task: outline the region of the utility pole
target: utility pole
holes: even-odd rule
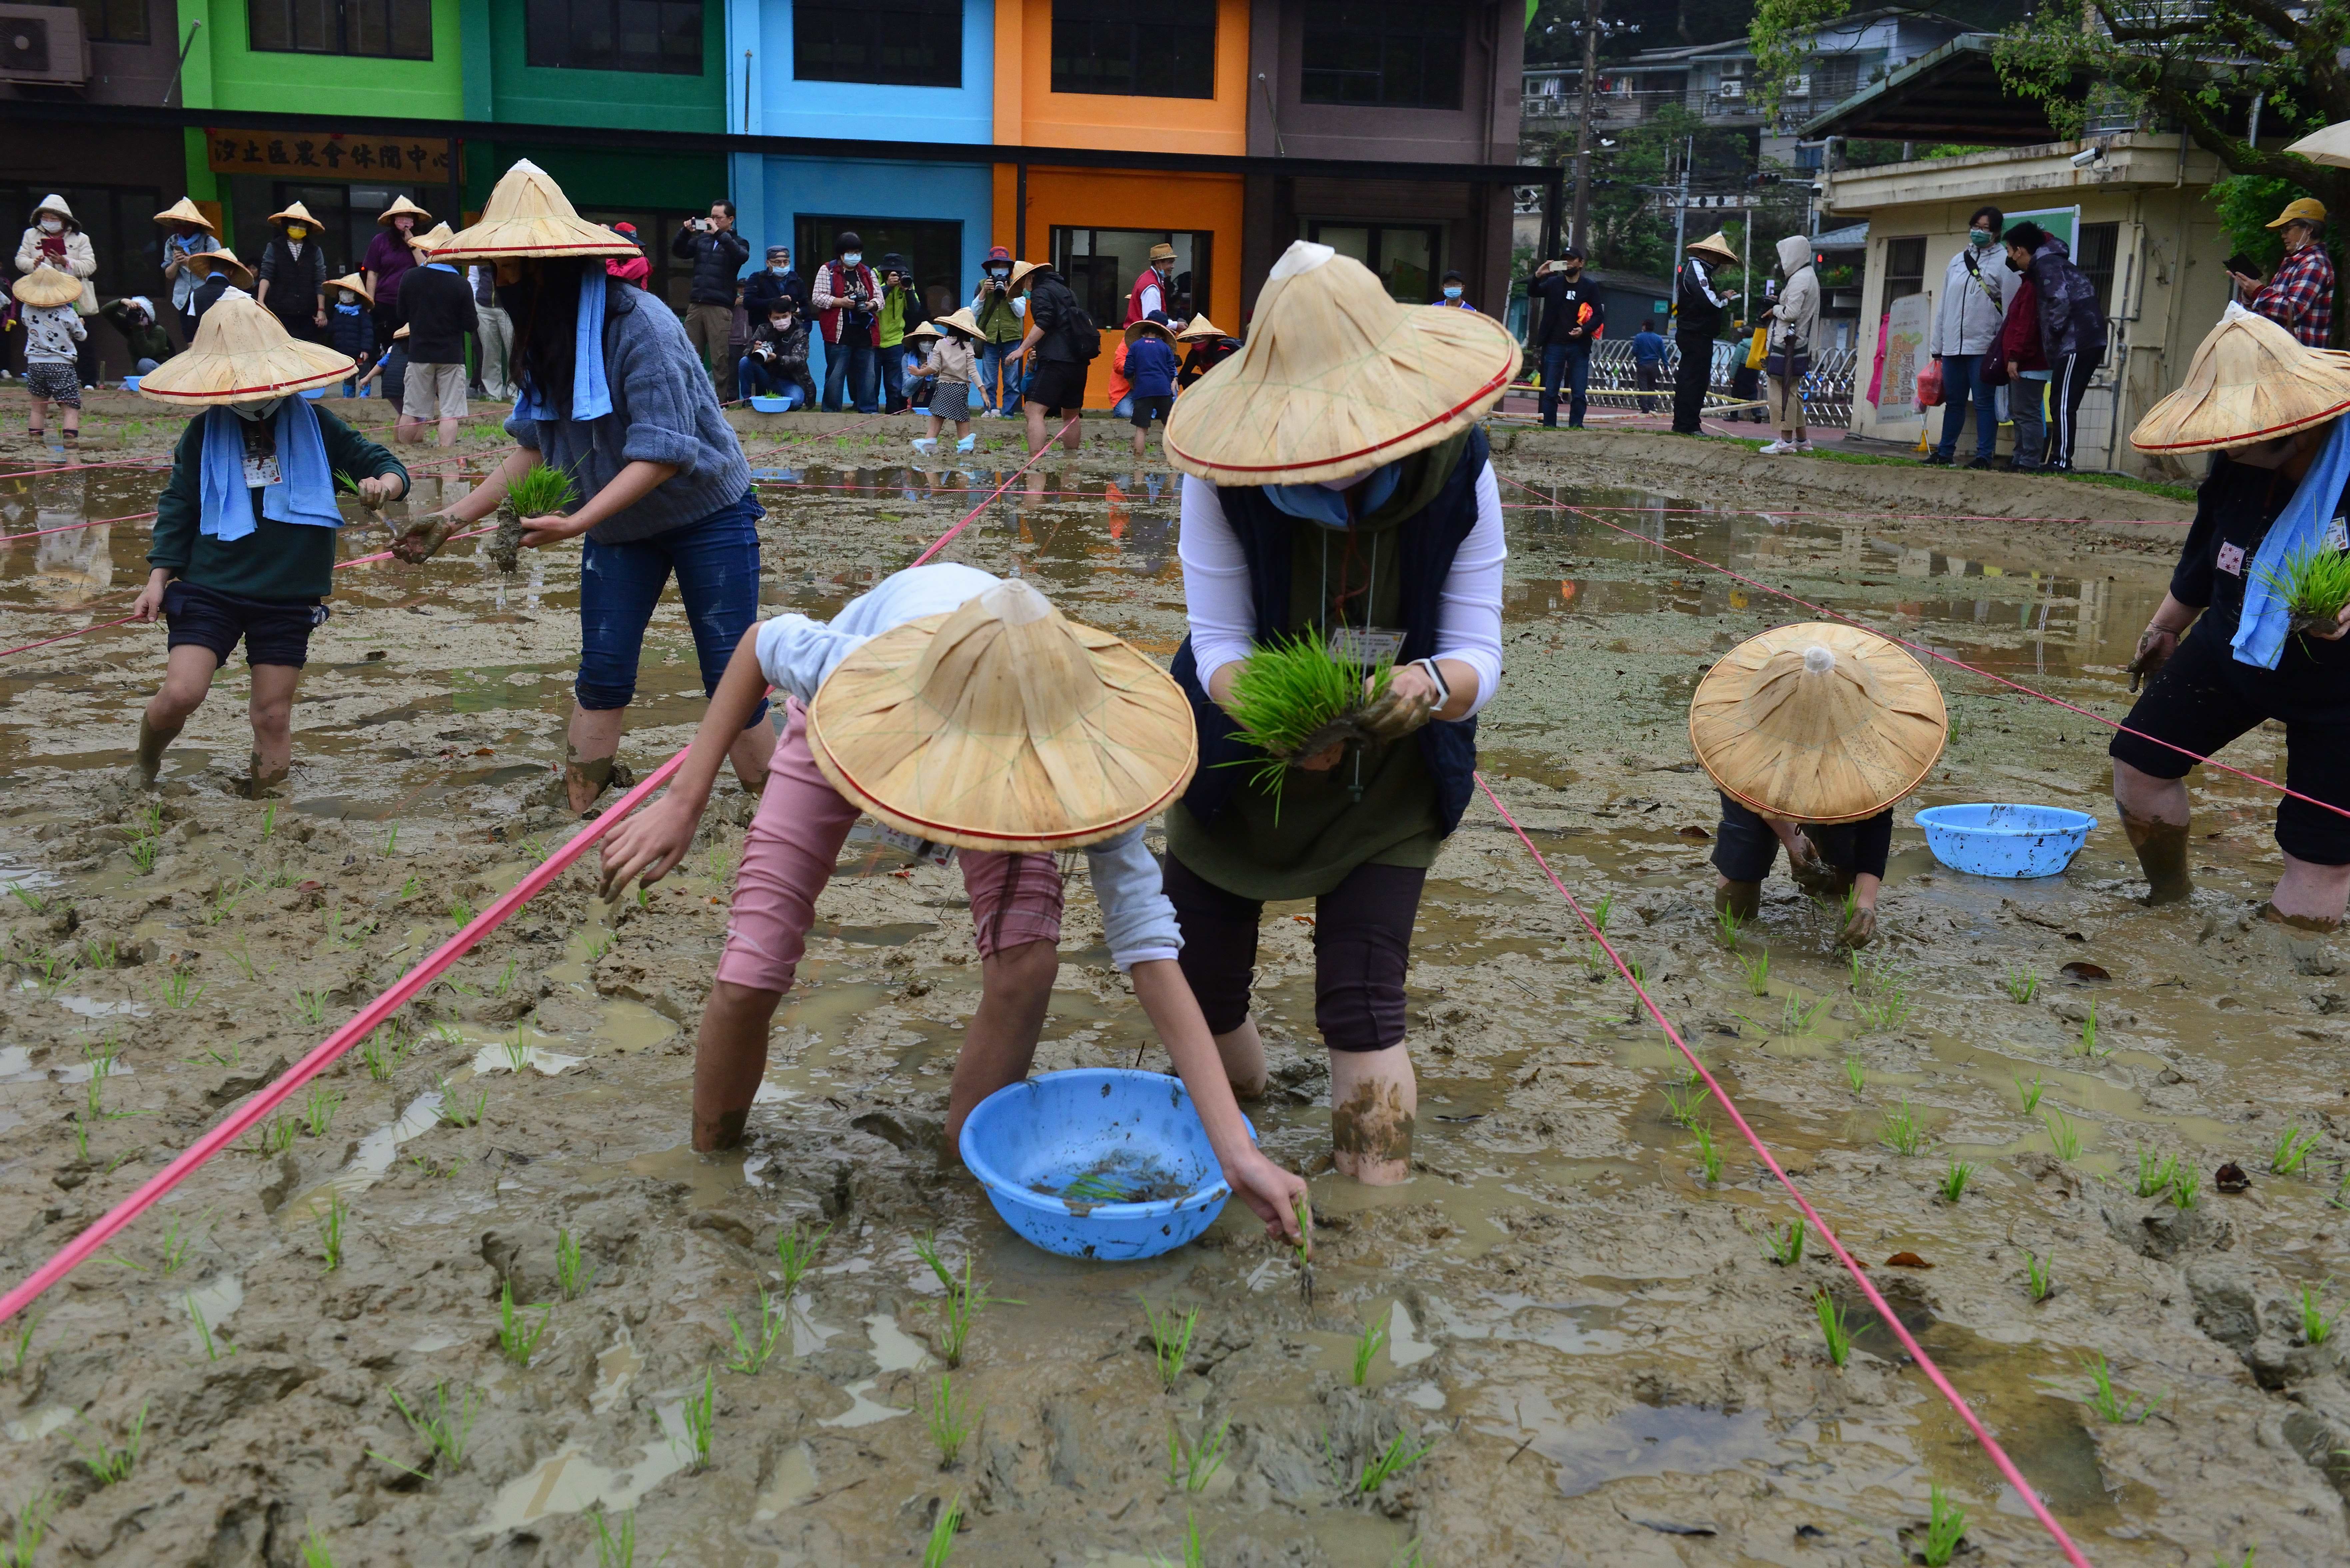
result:
[[[1693,160],[1693,135],[1686,141],[1677,198],[1676,234],[1674,244],[1675,272],[1677,276],[1683,256],[1690,163]]]
[[[1592,121],[1599,26],[1600,0],[1585,0],[1583,58],[1575,187],[1571,231],[1573,244],[1588,248],[1590,243],[1587,229],[1592,168]]]

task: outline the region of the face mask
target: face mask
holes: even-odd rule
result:
[[[1448,285],[1443,287],[1442,292],[1444,297],[1448,299],[1458,299],[1462,296],[1463,290],[1462,286],[1453,285]]]
[[[2006,260],[2005,265],[2008,270],[2012,273],[2020,274],[2024,270],[2014,259],[2012,254]]]
[[[307,231],[304,226],[297,224],[287,225],[286,234],[289,241],[299,242],[306,238]]]
[[[229,405],[237,417],[248,422],[259,422],[274,416],[287,400],[280,398],[250,403],[238,403]]]
[[[841,259],[844,265],[854,266],[861,264],[861,252],[848,252],[843,254]]]
[[[61,232],[63,227],[62,220],[50,216],[45,216],[40,220],[39,226],[45,233],[54,234]]]
[[[1995,237],[1991,232],[1979,228],[1970,229],[1970,240],[1971,244],[1978,248],[1990,244]]]
[[[768,269],[774,275],[783,275],[788,269],[787,263],[776,262],[769,264]]]

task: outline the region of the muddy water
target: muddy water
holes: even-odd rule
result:
[[[1488,808],[1475,805],[1430,879],[1409,997],[1422,1096],[1415,1179],[1374,1192],[1327,1175],[1327,1075],[1314,1037],[1309,906],[1269,910],[1258,987],[1277,1087],[1250,1111],[1270,1152],[1315,1175],[1315,1295],[1235,1208],[1193,1246],[1143,1265],[1081,1265],[1017,1241],[938,1147],[948,1073],[979,991],[960,877],[852,840],[783,1012],[748,1148],[708,1160],[684,1147],[691,1041],[750,803],[723,783],[697,855],[647,898],[604,909],[573,871],[293,1109],[284,1142],[224,1156],[48,1299],[6,1391],[0,1509],[50,1490],[52,1560],[287,1563],[313,1527],[342,1563],[585,1562],[596,1509],[632,1510],[647,1560],[819,1564],[911,1560],[941,1504],[964,1500],[959,1563],[1138,1563],[1176,1554],[1189,1520],[1223,1563],[1596,1563],[1897,1562],[1937,1482],[1969,1508],[1970,1562],[2048,1562],[2044,1537],[1818,1245],[1782,1267],[1759,1239],[1794,1211],[1713,1111],[1719,1176],[1669,1107],[1686,1070]],[[2199,777],[2196,903],[2156,914],[2138,906],[2094,725],[1942,668],[1957,729],[1945,763],[1899,817],[1882,946],[1856,969],[1793,888],[1773,882],[1760,925],[1726,950],[1708,913],[1713,800],[1682,733],[1689,691],[1712,657],[1787,613],[1766,596],[1660,551],[1686,550],[2106,714],[2127,702],[2119,668],[2163,587],[2177,531],[1669,511],[1722,500],[1583,487],[1556,508],[1513,504],[1506,683],[1481,733],[1494,784],[1577,898],[1597,903],[1670,1016],[2099,1563],[2350,1558],[2332,1449],[2350,1447],[2350,1397],[2329,1345],[2303,1345],[2296,1293],[2343,1299],[2339,1063],[2350,1026],[2337,953],[2250,920],[2278,865],[2257,786]],[[568,831],[546,797],[576,652],[577,554],[548,552],[507,579],[459,547],[452,560],[347,572],[304,679],[293,786],[274,811],[231,794],[245,749],[234,666],[167,768],[158,818],[114,776],[161,650],[152,629],[106,632],[0,664],[0,865],[17,884],[0,1054],[6,1273],[27,1270],[440,940]],[[953,556],[1036,579],[1073,613],[1166,654],[1182,633],[1173,487],[1101,444],[983,513]],[[1017,453],[933,474],[860,436],[761,445],[768,600],[821,616],[912,555],[983,495]],[[1915,806],[1981,799],[2076,805],[2103,823],[2064,877],[2006,884],[1940,869],[1907,818]],[[1159,1062],[1076,877],[1040,1068]],[[141,524],[0,556],[0,639],[29,641],[141,576]],[[993,1294],[951,1386],[975,1414],[955,1466],[941,1469],[929,1421],[944,1374],[941,1290],[911,1243],[930,1233]],[[653,623],[627,757],[649,767],[687,737],[701,691],[682,619],[666,604]],[[156,476],[98,472],[0,488],[6,531],[148,510]],[[736,1370],[793,1224],[833,1227],[757,1372]],[[1200,1314],[1173,1389],[1159,1383],[1138,1298]],[[462,1462],[433,1462],[392,1395],[473,1416]],[[128,1481],[97,1489],[75,1451],[120,1438],[144,1406],[143,1456]],[[1170,1482],[1169,1430],[1189,1448],[1229,1424],[1222,1463],[1196,1493]],[[2200,1175],[2193,1207],[2137,1195],[2141,1149]],[[505,1285],[544,1334],[521,1366],[496,1341]],[[1812,1297],[1846,1304],[1856,1346],[1841,1369],[1824,1352]],[[1398,1438],[1427,1455],[1366,1495],[1359,1476]],[[2282,767],[2281,736],[2255,731],[2229,757],[2257,773]],[[2082,1360],[2106,1357],[2126,1417],[2100,1415]],[[687,1435],[704,1386],[715,1389],[708,1465]],[[2289,1176],[2270,1166],[2291,1127],[2315,1143]],[[338,1200],[348,1218],[330,1271],[320,1223]],[[2054,1293],[2032,1300],[2027,1256],[2053,1261]],[[2249,1192],[2214,1190],[2224,1160],[2251,1173]],[[1355,1386],[1357,1335],[1385,1332]],[[1917,1153],[1887,1147],[1906,1106]]]

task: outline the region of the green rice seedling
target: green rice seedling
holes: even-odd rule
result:
[[[329,1207],[318,1221],[326,1268],[330,1272],[339,1269],[342,1258],[345,1228],[348,1212],[339,1190],[329,1189]]]
[[[35,1493],[15,1510],[16,1528],[5,1553],[0,1560],[8,1568],[32,1568],[38,1550],[47,1532],[49,1518],[55,1505],[48,1490],[45,1489]]]
[[[183,1293],[183,1303],[196,1329],[209,1362],[215,1362],[227,1355],[235,1354],[235,1347],[222,1338],[216,1337],[211,1330],[205,1316],[192,1293]]]
[[[1939,1484],[1929,1484],[1929,1522],[1925,1537],[1918,1549],[1920,1557],[1928,1568],[1947,1568],[1965,1533],[1967,1515],[1964,1508],[1951,1501]]]
[[[486,1112],[487,1089],[480,1090],[470,1101],[452,1091],[444,1076],[438,1081],[442,1098],[439,1112],[442,1119],[459,1128],[470,1128],[479,1125]]]
[[[518,970],[518,961],[509,960],[493,986],[491,995],[501,999],[505,996],[515,979]]]
[[[1279,801],[1286,771],[1293,761],[1327,743],[1342,722],[1384,692],[1392,675],[1392,659],[1383,658],[1371,670],[1367,687],[1361,666],[1335,656],[1324,638],[1309,633],[1258,645],[1236,672],[1227,706],[1242,737],[1265,755],[1236,764],[1250,768],[1252,783]]]
[[[420,877],[412,872],[404,881],[397,896],[398,901],[405,902],[418,897],[421,890]]]
[[[463,1465],[472,1428],[479,1413],[476,1391],[468,1388],[452,1410],[446,1381],[435,1385],[433,1407],[428,1416],[411,1407],[395,1387],[387,1392],[417,1436],[426,1443],[434,1468],[456,1469]],[[367,1455],[421,1480],[425,1474],[370,1449]]]
[[[595,1272],[586,1266],[579,1243],[567,1229],[559,1229],[556,1249],[556,1266],[560,1293],[565,1301],[573,1300],[583,1294],[592,1282]]]
[[[16,898],[31,913],[39,914],[47,911],[47,900],[36,893],[27,889],[17,883],[12,882],[8,885],[8,893]]]
[[[1366,1463],[1358,1478],[1357,1489],[1359,1494],[1367,1496],[1377,1491],[1384,1482],[1423,1459],[1433,1445],[1412,1444],[1408,1431],[1399,1431],[1383,1450]]]
[[[1800,1036],[1810,1033],[1812,1022],[1827,1002],[1825,995],[1804,1005],[1798,992],[1792,992],[1783,999],[1781,1034],[1786,1036]]]
[[[2037,993],[2041,982],[2040,978],[2027,967],[2018,966],[2006,971],[2002,985],[2013,1001],[2021,1004],[2029,1004]]]
[[[1779,1266],[1792,1266],[1800,1263],[1804,1251],[1807,1232],[1804,1221],[1799,1219],[1788,1221],[1783,1231],[1774,1228],[1766,1228],[1763,1233],[1766,1258]]]
[[[754,1331],[747,1334],[730,1311],[726,1315],[737,1352],[735,1359],[727,1363],[729,1370],[746,1376],[757,1376],[772,1356],[788,1326],[787,1298],[775,1297],[762,1286]]]
[[[1950,1156],[1945,1176],[1938,1187],[1946,1201],[1955,1203],[1959,1201],[1974,1174],[1976,1168],[1971,1163],[1959,1160]]]
[[[1668,1119],[1686,1129],[1695,1126],[1699,1109],[1709,1096],[1711,1091],[1687,1092],[1680,1086],[1666,1084],[1660,1091],[1666,1102]]]
[[[2240,1562],[2232,1563],[2223,1552],[2215,1552],[2214,1560],[2216,1568],[2254,1568],[2257,1544],[2246,1549]]]
[[[162,826],[162,807],[159,805],[149,805],[136,815],[136,832],[148,836],[160,836]]]
[[[497,1340],[506,1357],[517,1366],[527,1368],[540,1339],[551,1323],[553,1307],[543,1305],[536,1308],[541,1314],[535,1326],[527,1323],[523,1315],[533,1308],[517,1308],[514,1301],[512,1281],[502,1282]]]
[[[958,1495],[941,1507],[924,1547],[920,1568],[945,1568],[953,1552],[955,1535],[961,1527],[963,1514],[962,1495]]]
[[[1722,1168],[1722,1158],[1712,1134],[1710,1123],[1692,1126],[1690,1130],[1697,1143],[1701,1167],[1706,1183],[1711,1185],[1719,1182]]]
[[[2195,1209],[2198,1205],[2201,1179],[2200,1174],[2183,1163],[2173,1171],[2169,1190],[2169,1198],[2174,1206],[2182,1210]]]
[[[45,1314],[26,1314],[15,1333],[10,1349],[12,1375],[21,1376],[32,1337]]]
[[[503,1043],[504,1055],[510,1070],[519,1073],[532,1061],[533,1049],[523,1037],[522,1030],[518,1025],[515,1037]]]
[[[85,1042],[80,1050],[83,1060],[89,1070],[89,1081],[94,1084],[101,1082],[112,1074],[119,1064],[123,1049],[123,1044],[118,1036],[110,1032],[95,1042]]]
[[[609,951],[612,945],[612,938],[608,935],[594,939],[586,944],[584,950],[586,959],[591,965],[598,961]]]
[[[256,980],[260,969],[251,958],[244,937],[241,933],[236,941],[225,949],[231,960],[248,981]]]
[[[1880,1142],[1905,1157],[1915,1157],[1928,1141],[1914,1112],[1904,1096],[1898,1109],[1885,1113]]]
[[[390,828],[379,853],[385,857],[389,857],[395,854],[399,827],[396,822]]]
[[[599,1501],[591,1515],[597,1532],[598,1557],[598,1568],[634,1568],[636,1546],[634,1509],[619,1514],[619,1527],[617,1532],[610,1530],[606,1521],[607,1511]],[[670,1553],[665,1550],[656,1564],[667,1558]]]
[[[2304,1135],[2298,1124],[2287,1127],[2277,1142],[2272,1155],[2271,1167],[2272,1173],[2281,1176],[2290,1175],[2301,1168],[2320,1139],[2320,1134],[2314,1130]]]
[[[925,1423],[941,1457],[940,1469],[953,1469],[981,1413],[969,1399],[955,1393],[951,1374],[942,1371],[922,1408]]]
[[[312,1137],[324,1137],[330,1129],[333,1120],[345,1098],[343,1094],[313,1085],[307,1098],[302,1115],[306,1130]]]
[[[2158,1156],[2153,1149],[2141,1146],[2137,1151],[2138,1168],[2135,1189],[2137,1196],[2142,1199],[2153,1198],[2170,1186],[2177,1170],[2177,1160],[2173,1158]]]
[[[2036,1071],[2032,1080],[2027,1084],[2019,1071],[2011,1074],[2018,1090],[2023,1114],[2033,1114],[2043,1095],[2046,1086],[2041,1075]]]
[[[508,576],[517,571],[525,519],[562,512],[572,504],[576,492],[570,473],[536,462],[522,474],[508,481],[506,493],[496,510],[497,533],[483,548],[488,558]]]
[[[2115,1389],[2109,1363],[2102,1354],[2092,1353],[2083,1359],[2082,1365],[2091,1380],[2092,1387],[2089,1401],[2095,1411],[2109,1424],[2142,1424],[2153,1412],[2156,1404],[2125,1395]]]
[[[184,1231],[182,1217],[175,1215],[167,1221],[160,1241],[161,1255],[160,1272],[168,1279],[185,1264],[192,1248],[194,1238]]]
[[[829,1224],[814,1230],[806,1230],[795,1221],[778,1231],[775,1242],[782,1283],[782,1294],[787,1299],[795,1295],[821,1252],[832,1229]]]
[[[1313,1220],[1310,1194],[1301,1192],[1293,1199],[1293,1213],[1297,1224],[1299,1241],[1295,1244],[1294,1252],[1301,1298],[1310,1309],[1315,1297],[1315,1281],[1312,1243]]]
[[[1890,1033],[1901,1027],[1910,1016],[1913,1009],[1905,992],[1897,988],[1867,1001],[1855,1001],[1856,1016],[1868,1033]]]
[[[408,1162],[427,1178],[441,1179],[453,1175],[465,1162],[462,1158],[452,1158],[445,1165],[437,1164],[420,1156],[411,1156]]]
[[[134,839],[129,846],[128,853],[133,862],[135,869],[141,875],[151,873],[160,857],[161,844],[158,838],[151,836],[141,836]]]
[[[1845,1310],[1837,1304],[1825,1290],[1816,1291],[1814,1299],[1816,1316],[1826,1349],[1833,1365],[1840,1368],[1846,1366],[1850,1355],[1852,1337],[1846,1325]]]
[[[322,1026],[326,1021],[329,1004],[328,992],[323,989],[305,988],[296,992],[296,1006],[302,1020],[313,1028]]]
[[[451,920],[455,926],[463,927],[473,919],[477,912],[472,904],[463,898],[452,898],[448,913]]]
[[[1364,1327],[1355,1342],[1352,1363],[1352,1384],[1357,1387],[1367,1386],[1369,1371],[1379,1349],[1388,1343],[1390,1331],[1386,1322],[1379,1322]]]
[[[1156,1370],[1163,1389],[1170,1394],[1182,1375],[1199,1318],[1198,1309],[1180,1314],[1170,1304],[1163,1314],[1152,1309],[1147,1300],[1142,1303],[1152,1340]]]
[[[1744,929],[1748,922],[1744,921],[1731,909],[1723,907],[1717,909],[1715,934],[1721,946],[1734,952],[1742,939]]]
[[[194,981],[193,975],[186,970],[175,970],[165,980],[162,986],[162,998],[167,1007],[172,1010],[189,1010],[199,1001],[206,988]]]
[[[398,1054],[382,1039],[383,1030],[371,1032],[360,1045],[359,1054],[370,1078],[377,1083],[388,1082],[392,1076],[398,1062]]]
[[[1738,954],[1733,954],[1751,995],[1760,997],[1768,994],[1769,984],[1770,955],[1766,950],[1751,958]]]
[[[443,1022],[434,1026],[433,1033],[443,1044],[453,1047],[463,1045],[464,1041],[462,1030],[454,1023]]]
[[[1866,1082],[1866,1065],[1857,1055],[1848,1055],[1844,1060],[1844,1070],[1848,1085],[1855,1095],[1859,1095],[1865,1092]]]
[[[2316,1286],[2303,1286],[2298,1293],[2302,1335],[2305,1344],[2314,1346],[2324,1345],[2331,1337],[2334,1324],[2342,1314],[2344,1308],[2338,1308],[2331,1317],[2324,1314],[2321,1297],[2324,1287],[2331,1281],[2321,1281]]]
[[[1180,1563],[1159,1556],[1155,1552],[1150,1554],[1151,1568],[1205,1568],[1206,1560],[1204,1542],[1195,1515],[1187,1511],[1186,1527]]]
[[[88,1139],[89,1119],[81,1113],[77,1112],[73,1118],[75,1131],[73,1135],[77,1149],[78,1159],[86,1164],[89,1161],[89,1147]]]
[[[81,946],[81,961],[87,967],[100,971],[111,971],[118,966],[120,960],[119,945],[113,938],[86,940]]]
[[[2320,544],[2289,553],[2280,571],[2262,573],[2263,580],[2276,591],[2291,613],[2294,631],[2333,623],[2345,604],[2350,604],[2350,556]]]
[[[260,1125],[258,1131],[260,1151],[265,1158],[273,1158],[291,1149],[300,1126],[293,1115],[282,1110]]]
[[[2027,1283],[2032,1301],[2037,1303],[2045,1301],[2054,1293],[2053,1253],[2043,1260],[2038,1253],[2027,1251]]]
[[[2083,1023],[2080,1038],[2083,1054],[2092,1059],[2101,1059],[2111,1053],[2110,1045],[2100,1050],[2098,1040],[2098,1028],[2095,1005],[2093,1002]]]
[[[704,1389],[698,1397],[689,1397],[681,1407],[691,1459],[691,1469],[697,1472],[708,1468],[713,1439],[715,1387],[713,1372],[705,1367]]]
[[[148,1407],[143,1402],[128,1430],[125,1442],[118,1447],[100,1440],[96,1449],[85,1449],[77,1440],[76,1449],[81,1461],[100,1487],[117,1484],[128,1479],[135,1468],[140,1455]]]
[[[327,1539],[319,1533],[314,1523],[308,1525],[307,1538],[301,1542],[304,1568],[337,1568]]]
[[[2073,1121],[2059,1107],[2043,1119],[2051,1137],[2053,1148],[2059,1158],[2068,1162],[2076,1159],[2080,1151],[2080,1137]]]
[[[1190,1494],[1202,1492],[1223,1462],[1231,1422],[1229,1417],[1211,1431],[1204,1430],[1197,1445],[1185,1445],[1177,1424],[1170,1417],[1169,1428],[1170,1486]]]

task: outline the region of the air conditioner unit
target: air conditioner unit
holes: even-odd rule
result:
[[[82,14],[77,7],[0,4],[0,81],[80,86],[89,78],[89,53]]]
[[[1739,78],[1725,78],[1719,85],[1719,97],[1727,99],[1743,99],[1743,81]]]

